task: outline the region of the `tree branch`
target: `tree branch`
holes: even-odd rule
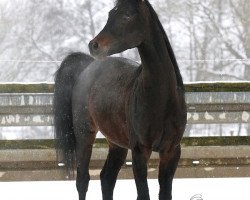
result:
[[[203,8],[203,10],[206,15],[220,36],[220,37],[222,41],[230,52],[237,58],[244,59],[245,59],[245,57],[241,55],[238,51],[234,49],[232,44],[223,37],[223,34],[222,34],[220,29],[215,22],[213,14],[206,8],[208,7],[204,7],[204,6],[202,3],[201,5]]]

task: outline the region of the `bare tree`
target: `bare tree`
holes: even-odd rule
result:
[[[244,74],[242,74],[242,78],[250,80],[250,70],[249,63],[245,62],[244,60],[250,57],[249,50],[249,39],[250,35],[249,28],[250,23],[249,18],[249,8],[250,2],[246,0],[246,1],[227,0],[223,5],[224,13],[222,13],[222,5],[217,3],[209,7],[203,2],[207,2],[203,0],[200,4],[200,8],[203,12],[205,16],[210,22],[210,27],[213,31],[218,43],[221,44],[221,48],[223,49],[223,56],[226,58],[230,58],[241,59],[245,68]],[[224,67],[231,68],[235,67],[240,63],[234,63],[230,66],[228,64]],[[219,5],[219,13],[218,8],[214,7],[214,5],[217,6]]]
[[[221,0],[156,0],[152,2],[165,28],[178,60],[188,60],[179,63],[182,72],[184,76],[185,81],[222,80],[250,80],[250,70],[249,61],[224,61],[228,59],[246,59],[250,57],[249,42],[249,26],[249,7],[250,1],[246,0],[226,0],[222,2]],[[88,43],[100,30],[106,21],[108,12],[113,5],[113,0],[102,1],[78,0],[28,1],[22,1],[14,0],[10,2],[0,3],[0,16],[1,20],[0,27],[2,31],[0,33],[0,60],[35,60],[48,61],[62,60],[68,52],[75,51],[79,51],[88,52]],[[0,81],[35,81],[53,80],[53,74],[57,67],[57,63],[1,62],[1,68],[5,73],[0,75]],[[135,60],[139,60],[139,56],[134,51],[123,52],[122,55],[131,58]]]

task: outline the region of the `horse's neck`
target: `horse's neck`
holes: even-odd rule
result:
[[[177,85],[176,77],[174,67],[171,61],[164,38],[158,30],[154,28],[148,39],[143,42],[138,48],[141,59],[143,69],[140,77],[143,81],[143,83],[150,86],[150,88],[157,90],[162,89],[158,92],[164,93],[164,92],[168,93],[172,93],[176,89]]]

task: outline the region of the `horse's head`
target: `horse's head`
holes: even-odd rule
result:
[[[117,53],[119,53],[125,50],[139,46],[144,40],[147,32],[147,24],[146,9],[144,0],[118,0],[116,5],[109,13],[108,21],[103,29],[89,44],[90,53],[95,57],[100,58],[108,56]]]

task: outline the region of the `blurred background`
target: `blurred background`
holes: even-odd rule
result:
[[[9,1],[5,0],[0,0],[0,63],[1,67],[0,82],[30,82],[53,81],[53,75],[61,61],[69,52],[78,51],[88,52],[87,44],[102,28],[106,22],[109,10],[114,6],[114,0],[48,0],[44,1],[40,0],[13,0]],[[250,80],[250,0],[152,0],[151,2],[158,14],[168,35],[175,52],[185,82],[194,81],[215,81],[213,80],[237,81]],[[131,50],[118,55],[128,57],[136,61],[140,60],[136,50]]]
[[[71,52],[80,51],[88,53],[87,43],[102,29],[107,20],[108,12],[114,5],[114,0],[45,0],[10,0],[0,0],[0,82],[4,83],[9,82],[53,82],[54,74],[63,58]],[[250,81],[250,0],[152,0],[151,3],[157,12],[170,40],[173,47],[185,82],[210,81]],[[204,125],[200,124],[187,127],[186,136],[193,136],[248,135],[249,124],[210,124]],[[53,127],[0,127],[0,139],[53,138]],[[134,48],[115,56],[124,56],[140,62],[139,55]]]

